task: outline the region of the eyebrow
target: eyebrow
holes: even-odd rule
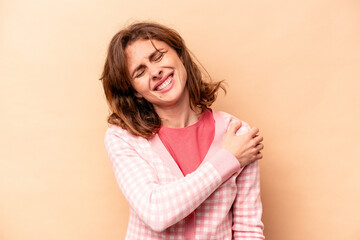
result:
[[[155,49],[155,51],[151,53],[148,57],[149,60],[150,58],[150,60],[154,58],[157,53],[162,52],[163,49]],[[141,64],[137,66],[132,72],[131,76],[134,77],[134,74],[139,70],[145,66],[142,64]]]

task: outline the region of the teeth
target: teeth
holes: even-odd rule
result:
[[[159,91],[161,90],[168,86],[171,82],[172,81],[172,77],[170,77],[166,80],[160,85],[155,89]]]

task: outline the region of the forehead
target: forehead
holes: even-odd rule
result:
[[[156,40],[143,39],[139,39],[132,43],[126,47],[125,52],[127,58],[127,62],[129,69],[130,70],[134,68],[145,61],[149,60],[149,56],[156,51],[162,49],[166,49],[170,47],[164,42]]]

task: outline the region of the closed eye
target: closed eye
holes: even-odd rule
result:
[[[160,53],[156,55],[154,59],[154,61],[155,61],[157,62],[161,60],[164,54],[163,52],[158,52]]]
[[[135,76],[135,78],[137,78],[141,77],[144,73],[145,72],[144,68],[142,68],[138,70]]]

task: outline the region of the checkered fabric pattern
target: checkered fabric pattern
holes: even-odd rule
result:
[[[105,134],[105,145],[119,186],[130,206],[130,214],[126,240],[153,240],[164,239],[168,240],[193,239],[202,239],[206,240],[215,239],[264,239],[263,232],[263,225],[261,221],[262,209],[260,197],[259,172],[258,163],[254,162],[242,169],[234,156],[229,152],[219,147],[211,157],[202,163],[196,171],[183,177],[176,176],[153,149],[148,140],[134,136],[122,128],[111,125]],[[215,122],[221,122],[226,130],[231,122],[238,120],[230,115],[222,112],[213,112]],[[195,214],[194,222],[190,223],[185,221],[185,217],[190,214]],[[248,129],[247,124],[243,122],[242,133]],[[219,134],[224,135],[226,131]]]

